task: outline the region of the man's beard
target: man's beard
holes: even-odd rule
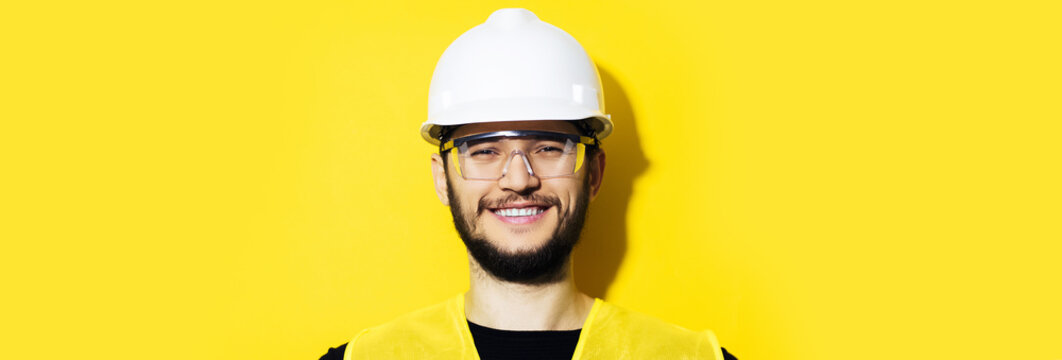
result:
[[[477,208],[472,209],[473,213],[466,215],[461,204],[453,193],[453,188],[447,177],[450,208],[456,229],[473,258],[487,273],[496,278],[508,282],[530,285],[536,285],[554,283],[563,280],[570,257],[571,252],[578,241],[585,221],[589,199],[589,181],[585,181],[573,207],[569,213],[561,209],[559,200],[555,197],[532,194],[524,196],[513,194],[502,199],[491,201],[481,199]],[[481,234],[477,233],[475,221],[478,215],[502,204],[521,200],[539,202],[550,205],[557,209],[559,222],[557,228],[547,242],[538,248],[513,252],[504,251],[493,244]]]

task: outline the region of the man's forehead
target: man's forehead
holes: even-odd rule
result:
[[[525,130],[548,131],[572,134],[579,134],[578,128],[574,125],[567,121],[553,120],[537,120],[535,121],[510,121],[468,124],[461,126],[454,131],[450,138],[456,138],[490,132],[509,130]]]

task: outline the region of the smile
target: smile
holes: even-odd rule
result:
[[[494,213],[500,216],[509,217],[517,217],[530,216],[537,215],[545,211],[543,208],[531,207],[533,208],[517,208],[499,209],[494,211]]]
[[[529,224],[535,222],[543,217],[543,214],[549,210],[549,207],[545,206],[529,206],[525,207],[512,207],[493,209],[491,211],[497,218],[504,222],[512,224]]]

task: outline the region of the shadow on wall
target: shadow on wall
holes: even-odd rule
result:
[[[591,296],[604,298],[616,275],[627,249],[627,211],[633,192],[633,182],[647,170],[649,163],[644,155],[635,125],[636,121],[629,100],[617,81],[609,72],[599,66],[605,98],[605,106],[615,125],[615,131],[602,143],[606,154],[606,165],[602,188],[597,197],[590,205],[587,224],[574,254],[574,273],[580,290]]]

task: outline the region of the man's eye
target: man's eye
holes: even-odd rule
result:
[[[537,151],[541,153],[559,152],[563,152],[563,149],[559,147],[553,146],[544,146]]]
[[[477,156],[479,157],[496,155],[498,153],[493,150],[489,149],[482,149],[478,150],[475,150],[471,152],[470,156]]]

